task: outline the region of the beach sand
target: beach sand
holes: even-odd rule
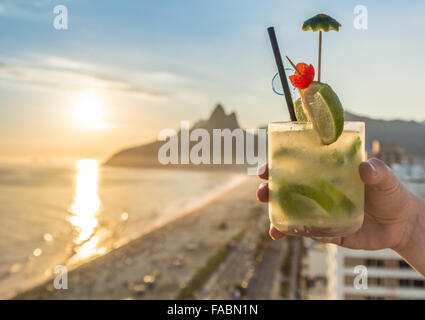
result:
[[[223,299],[240,298],[234,288],[241,284],[246,287],[255,275],[255,267],[260,264],[262,253],[272,243],[267,236],[268,224],[267,205],[258,203],[255,194],[259,181],[256,177],[249,177],[245,182],[202,207],[172,222],[73,270],[68,273],[68,289],[54,289],[53,278],[42,285],[17,295],[14,299],[175,299],[183,289],[191,284],[195,275],[205,268],[212,256],[220,257],[222,251],[226,254],[224,260],[217,265],[217,270],[205,276],[201,287],[196,287],[190,297],[201,299]],[[278,298],[277,289],[270,288],[264,296],[250,298],[261,298],[265,299]],[[285,251],[275,244],[280,249],[274,251],[274,260],[280,260]],[[272,273],[271,282],[278,276],[278,265],[275,261],[275,269],[266,271]]]

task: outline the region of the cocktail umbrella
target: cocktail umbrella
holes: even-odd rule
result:
[[[317,15],[307,20],[303,23],[302,30],[305,31],[319,31],[319,45],[318,68],[318,80],[320,83],[321,75],[321,59],[322,37],[322,31],[327,32],[331,30],[338,31],[341,26],[341,24],[331,17],[325,14],[317,14]]]

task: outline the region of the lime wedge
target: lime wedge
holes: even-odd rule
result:
[[[299,149],[282,147],[275,151],[272,155],[273,159],[285,158],[285,157],[292,158],[307,159],[311,159],[311,153],[307,153],[300,150]]]
[[[271,194],[273,195],[286,215],[295,217],[300,216],[308,216],[309,214],[307,207],[303,205],[303,197],[311,200],[315,204],[319,206],[330,215],[333,216],[339,213],[344,213],[350,215],[355,210],[356,206],[345,194],[334,185],[328,181],[320,178],[313,178],[314,183],[314,187],[309,185],[293,183],[295,184],[287,184],[282,178],[278,183],[277,192]]]
[[[300,91],[303,113],[299,112],[299,102],[296,101],[294,108],[297,116],[297,109],[299,114],[296,118],[304,119],[304,116],[311,121],[323,144],[327,145],[336,141],[343,131],[344,121],[344,112],[340,100],[336,94],[328,84],[317,82],[312,82],[312,84],[307,88]]]
[[[285,213],[286,214],[290,216],[298,216],[299,214],[296,201],[294,199],[291,193],[290,187],[282,180],[278,182],[278,189],[276,194],[275,195],[277,198],[278,202]]]
[[[357,154],[359,149],[360,149],[361,144],[361,140],[360,137],[356,137],[352,143],[351,144],[346,154],[346,156],[347,160],[351,160]]]
[[[333,199],[325,192],[317,188],[314,188],[310,186],[301,184],[291,184],[289,188],[292,192],[297,193],[314,201],[321,207],[330,214],[332,215],[335,203]]]
[[[354,203],[341,191],[338,188],[328,181],[322,179],[317,182],[319,188],[325,192],[335,201],[336,205],[340,208],[345,212],[349,214],[351,214],[356,207]]]
[[[301,98],[298,98],[294,103],[294,109],[297,121],[302,122],[308,122],[308,119],[304,112],[302,104]]]

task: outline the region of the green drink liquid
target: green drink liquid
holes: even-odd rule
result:
[[[320,237],[332,237],[343,236],[353,233],[360,228],[363,222],[364,210],[364,185],[360,178],[358,171],[359,164],[365,159],[364,144],[364,122],[345,122],[343,132],[336,142],[325,146],[310,123],[296,122],[269,123],[268,132],[269,189],[270,191],[269,212],[271,223],[279,230],[287,234]]]

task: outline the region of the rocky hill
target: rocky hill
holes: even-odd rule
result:
[[[382,142],[389,142],[398,144],[408,152],[416,156],[425,158],[425,125],[422,123],[411,121],[394,120],[390,121],[375,119],[346,112],[345,119],[351,121],[364,121],[366,124],[366,147],[369,151],[373,140],[379,140]],[[139,167],[153,167],[162,166],[158,160],[158,149],[165,143],[161,141],[156,141],[147,144],[124,149],[112,155],[104,164],[110,166]],[[201,128],[205,128],[211,135],[213,129],[228,129],[232,130],[240,127],[235,113],[226,114],[222,105],[218,104],[213,111],[208,119],[196,122],[190,130]],[[237,165],[214,165],[167,165],[166,167],[213,169],[226,169],[245,168],[245,166]],[[211,162],[215,151],[211,146],[210,150]],[[257,152],[257,139],[255,136],[255,152]],[[233,152],[233,164],[236,160],[235,152]],[[198,142],[190,142],[190,148],[197,143]],[[249,134],[244,131],[244,139]],[[179,140],[181,135],[179,130],[178,134]],[[221,156],[223,160],[223,151]]]
[[[160,141],[156,141],[151,143],[122,150],[111,156],[104,164],[110,166],[141,167],[151,167],[162,166],[158,160],[158,154],[159,148],[166,142]],[[218,104],[214,109],[210,116],[207,120],[199,120],[190,128],[189,133],[198,128],[202,128],[208,131],[212,137],[213,129],[228,129],[232,130],[240,128],[235,113],[226,114],[222,105]],[[222,151],[213,150],[212,138],[211,138],[210,149],[210,164],[206,164],[194,165],[190,164],[186,165],[168,165],[162,167],[172,168],[174,167],[183,169],[188,168],[194,169],[198,168],[203,169],[245,169],[246,165],[236,165],[236,152],[232,152],[232,164],[224,164],[224,160],[223,139],[222,142]],[[221,158],[222,165],[213,165],[213,160],[214,154],[220,152],[219,158]],[[255,146],[254,151],[256,154],[258,145],[256,136],[254,136]],[[242,130],[244,140],[250,134]],[[190,141],[189,148],[191,149],[197,142]],[[180,130],[177,135],[180,142],[181,134]],[[235,145],[234,138],[233,145]],[[241,161],[245,162],[243,158]]]
[[[351,121],[364,121],[366,128],[366,147],[369,151],[373,140],[378,140],[382,142],[394,143],[397,144],[413,155],[425,158],[425,126],[421,123],[413,121],[392,120],[390,121],[375,119],[346,112],[345,115],[345,119]]]

